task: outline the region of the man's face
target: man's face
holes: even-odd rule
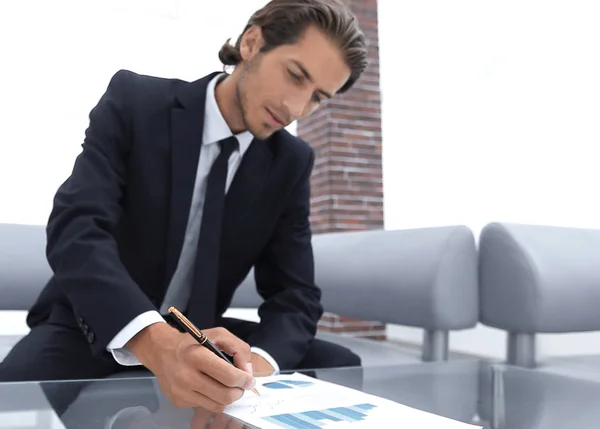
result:
[[[350,75],[350,69],[345,62],[339,48],[335,45],[322,33],[314,27],[309,27],[297,44],[280,46],[266,53],[258,53],[263,41],[259,28],[248,34],[248,43],[242,53],[245,60],[238,66],[239,74],[237,89],[237,98],[244,122],[249,131],[257,138],[263,139],[294,121],[305,117],[314,111],[320,104],[333,95],[344,85]]]

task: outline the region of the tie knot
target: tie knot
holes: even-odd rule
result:
[[[236,137],[235,136],[231,136],[229,137],[219,141],[220,149],[221,149],[221,153],[228,157],[238,146],[238,141]]]

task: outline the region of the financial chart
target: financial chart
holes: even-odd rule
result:
[[[390,422],[412,429],[468,429],[481,428],[415,409],[386,399],[298,373],[259,378],[256,387],[260,395],[247,391],[241,399],[228,407],[225,413],[261,429],[369,429],[380,427],[390,427]]]
[[[375,405],[367,403],[362,403],[351,406],[327,408],[319,410],[314,410],[291,414],[287,413],[264,417],[263,419],[278,426],[288,429],[318,429],[324,427],[335,427],[335,423],[344,422],[357,422],[365,420],[369,411],[377,407]]]
[[[283,379],[275,382],[268,382],[263,384],[262,387],[265,387],[269,389],[288,389],[308,387],[314,385],[314,382],[310,382],[306,381],[289,379]]]

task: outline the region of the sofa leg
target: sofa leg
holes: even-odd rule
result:
[[[422,360],[427,362],[440,361],[444,361],[448,359],[448,354],[449,332],[440,330],[426,330],[424,333]]]
[[[535,334],[528,334],[508,332],[507,351],[507,364],[529,368],[536,368],[536,339]]]

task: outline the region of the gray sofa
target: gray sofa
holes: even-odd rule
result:
[[[480,322],[485,325],[508,331],[507,361],[512,364],[557,373],[600,379],[600,356],[585,356],[563,357],[540,360],[536,354],[536,335],[581,332],[600,331],[600,230],[500,223],[491,223],[482,230],[479,245],[479,269],[481,308]]]
[[[46,260],[45,249],[46,238],[44,226],[30,225],[0,224],[0,310],[27,310],[38,296],[40,291],[51,276],[52,272]],[[0,361],[21,337],[16,335],[0,335]]]
[[[477,256],[472,232],[464,226],[451,226],[408,230],[351,232],[320,234],[313,237],[316,283],[322,288],[322,302],[325,310],[350,317],[421,328],[424,333],[424,348],[422,352],[365,339],[354,338],[324,332],[317,334],[320,338],[347,346],[359,354],[366,365],[388,364],[392,362],[409,362],[443,360],[448,357],[448,339],[450,331],[473,328],[478,320]],[[235,294],[232,306],[240,308],[256,308],[262,299],[257,295],[252,271]]]
[[[319,333],[320,337],[348,346],[361,356],[364,363],[370,365],[447,359],[448,353],[448,333],[452,330],[467,329],[476,325],[478,316],[477,258],[473,234],[468,228],[460,226],[394,231],[376,231],[314,235],[315,266],[317,282],[323,291],[324,310],[347,316],[423,328],[426,345],[422,353],[415,349],[406,349],[372,340],[352,338],[330,333]],[[0,224],[0,310],[27,310],[52,273],[45,259],[45,230],[43,226]],[[252,272],[235,295],[232,307],[257,307],[262,300],[256,293]],[[0,360],[17,341],[17,337],[0,337]]]

